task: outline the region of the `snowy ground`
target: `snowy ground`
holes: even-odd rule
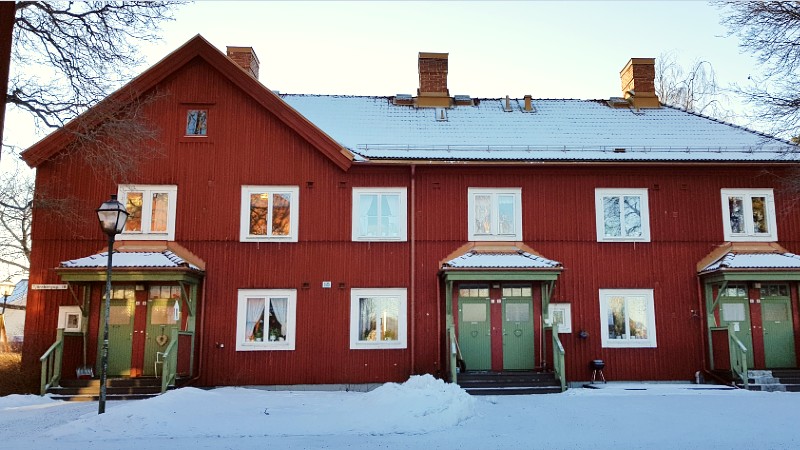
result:
[[[427,376],[417,376],[402,384],[388,383],[368,393],[292,391],[268,391],[240,388],[199,389],[183,388],[149,400],[108,402],[106,414],[97,416],[97,403],[62,402],[43,397],[14,395],[0,398],[0,448],[114,449],[255,448],[305,449],[309,448],[448,449],[540,448],[555,449],[688,449],[779,449],[800,448],[800,432],[797,415],[800,410],[800,394],[751,392],[736,390],[697,389],[694,385],[652,384],[642,385],[610,384],[601,389],[571,389],[562,394],[515,396],[470,397],[459,388]]]

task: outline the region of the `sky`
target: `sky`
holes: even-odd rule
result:
[[[405,384],[387,383],[367,393],[336,391],[271,391],[230,387],[208,390],[186,387],[146,400],[107,402],[105,415],[97,415],[97,402],[68,402],[30,395],[12,395],[0,398],[0,447],[34,449],[232,449],[257,448],[304,449],[495,449],[499,448],[594,449],[787,449],[800,447],[800,431],[796,424],[796,408],[800,393],[754,392],[708,385],[611,383],[593,385],[601,389],[572,388],[561,394],[504,396],[471,396],[459,387],[426,375],[412,376]]]
[[[269,88],[285,93],[391,96],[400,93],[414,94],[418,86],[417,57],[419,52],[449,52],[449,92],[484,98],[512,97],[602,99],[621,95],[619,72],[631,57],[656,57],[671,51],[685,67],[699,59],[711,62],[722,85],[747,82],[755,67],[753,56],[739,52],[737,37],[726,37],[727,31],[720,23],[719,10],[706,2],[688,1],[478,2],[255,2],[200,1],[178,7],[174,21],[162,24],[162,42],[140,46],[147,64],[134,72],[139,73],[199,33],[223,52],[226,46],[252,46],[260,61],[260,81]],[[6,141],[26,148],[44,135],[32,131],[29,119],[12,114],[14,122],[6,127]]]

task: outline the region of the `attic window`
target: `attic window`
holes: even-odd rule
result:
[[[435,108],[436,120],[439,121],[446,121],[448,120],[447,116],[447,112],[445,108]]]
[[[188,109],[187,114],[186,129],[185,136],[207,136],[207,115],[208,111],[204,109]]]

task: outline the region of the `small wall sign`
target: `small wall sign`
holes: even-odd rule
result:
[[[31,287],[32,290],[64,290],[68,289],[68,285],[66,284],[32,284]]]

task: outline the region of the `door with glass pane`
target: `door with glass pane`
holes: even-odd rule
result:
[[[534,344],[535,340],[533,322],[533,305],[530,287],[503,287],[502,308],[503,370],[532,370],[535,365]]]
[[[109,312],[109,323],[108,366],[107,376],[130,376],[131,367],[132,345],[134,318],[135,295],[133,286],[112,288]],[[103,294],[103,300],[100,304],[100,325],[98,343],[97,373],[101,373],[103,337],[105,318],[104,308],[105,304],[105,294]]]
[[[145,343],[143,375],[148,376],[156,375],[155,361],[157,352],[164,352],[169,344],[172,336],[172,330],[179,328],[180,302],[180,286],[162,286],[156,285],[149,288],[147,304],[147,323]],[[158,374],[161,374],[161,367],[158,367]]]
[[[459,301],[458,305],[459,327],[458,339],[462,356],[465,362],[467,370],[491,370],[491,318],[489,292],[488,285],[479,287],[463,287],[459,289]]]
[[[749,302],[747,295],[747,287],[744,285],[729,285],[720,293],[720,325],[723,326],[733,325],[734,335],[744,344],[747,349],[748,367],[753,367],[754,363]]]
[[[796,366],[796,358],[791,305],[789,294],[789,289],[787,285],[766,285],[761,287],[761,309],[764,343],[765,364],[767,368],[787,368]]]

